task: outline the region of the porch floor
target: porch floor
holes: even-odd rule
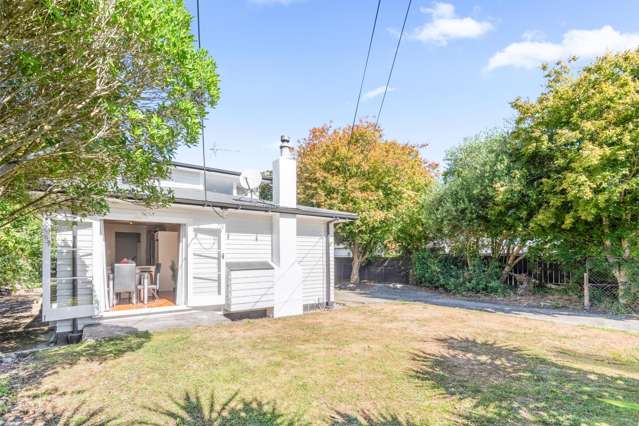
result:
[[[103,318],[94,324],[88,325],[84,328],[83,336],[83,340],[96,340],[126,335],[141,332],[152,332],[170,329],[183,328],[188,328],[198,326],[208,326],[217,324],[230,322],[217,307],[203,307],[201,308],[193,308],[178,312],[162,313],[125,317]]]
[[[149,301],[147,304],[141,303],[137,303],[135,304],[131,303],[117,304],[111,308],[112,311],[120,311],[137,309],[150,308],[167,307],[176,305],[176,300],[175,296],[173,292],[160,292],[158,300],[149,295]]]

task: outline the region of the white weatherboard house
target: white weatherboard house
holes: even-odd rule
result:
[[[296,202],[296,164],[288,140],[283,137],[279,157],[273,163],[273,202],[240,194],[238,172],[175,163],[171,178],[160,184],[174,191],[175,199],[170,207],[149,210],[129,201],[115,199],[109,200],[110,212],[106,215],[81,219],[67,215],[52,215],[45,220],[45,242],[43,252],[43,319],[55,323],[57,332],[63,335],[100,319],[128,315],[142,315],[213,306],[230,313],[262,310],[275,317],[301,314],[308,310],[331,306],[334,299],[334,255],[333,231],[335,222],[356,219],[354,214],[302,206]]]

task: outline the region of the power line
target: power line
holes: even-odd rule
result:
[[[204,133],[204,127],[203,118],[200,118],[201,132],[202,158],[203,165],[204,195],[204,203],[205,207],[208,203],[207,188],[207,181],[206,158],[206,153]],[[200,4],[199,0],[196,0],[197,28],[198,49],[201,49],[201,44],[200,21]]]
[[[348,143],[350,145],[352,138],[357,115],[362,93],[366,74],[373,41],[380,8],[381,0],[378,0],[374,21],[372,28],[368,49],[366,57],[365,64],[362,77],[357,99],[355,111]]]
[[[384,92],[379,109],[376,119],[376,127],[378,126],[379,120],[390,83],[398,52],[400,46],[408,16],[411,6],[412,0],[409,0],[408,3],[403,22],[398,41],[396,47],[394,55]]]

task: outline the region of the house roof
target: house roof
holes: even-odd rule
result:
[[[357,214],[346,212],[311,207],[300,205],[296,207],[282,207],[268,201],[253,199],[246,197],[207,191],[207,201],[204,200],[204,195],[203,190],[182,188],[174,188],[175,204],[199,206],[208,206],[226,209],[282,213],[347,220],[354,220],[358,218]]]
[[[188,169],[201,171],[205,169],[208,172],[224,174],[235,176],[240,176],[242,172],[224,169],[208,167],[204,168],[203,166],[179,162],[175,162],[170,163],[175,167],[184,168]],[[272,178],[268,177],[262,176],[262,179],[266,181],[272,181]]]
[[[295,208],[279,206],[271,202],[216,192],[207,191],[207,197],[206,204],[212,207],[241,210],[271,212],[330,218],[334,219],[351,220],[357,219],[357,214],[345,212],[299,205]],[[205,206],[204,194],[201,189],[174,188],[175,198],[175,204]],[[203,166],[177,162],[172,162],[172,166],[200,171],[205,170]],[[216,168],[206,167],[206,171],[210,172],[230,175],[235,176],[240,176],[240,172]],[[266,177],[262,179],[266,181],[272,181],[272,178]]]

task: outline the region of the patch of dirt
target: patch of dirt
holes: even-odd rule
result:
[[[0,353],[12,352],[20,350],[29,349],[39,344],[47,342],[49,335],[49,325],[41,322],[41,301],[42,299],[40,291],[32,291],[6,296],[0,296]]]
[[[585,311],[581,300],[578,295],[556,294],[551,293],[523,295],[511,294],[502,296],[471,293],[454,294],[443,290],[398,283],[383,283],[363,282],[358,285],[354,285],[346,283],[336,285],[338,289],[353,290],[379,285],[386,285],[398,288],[405,288],[430,294],[455,299],[480,302],[504,304],[536,308],[555,309],[567,309],[579,311]],[[592,306],[589,312],[597,312],[606,313],[606,311]]]
[[[460,298],[471,300],[495,303],[504,303],[523,306],[556,309],[561,308],[575,310],[583,310],[583,306],[578,296],[571,295],[549,294],[516,295],[500,296],[484,295],[464,294]]]

